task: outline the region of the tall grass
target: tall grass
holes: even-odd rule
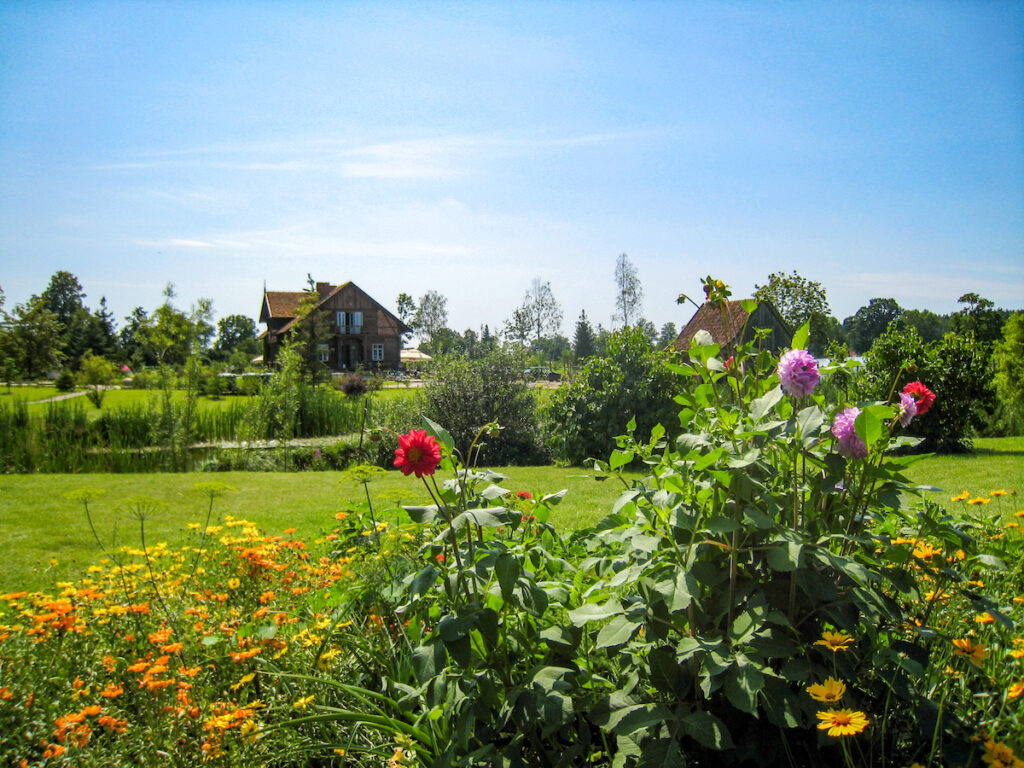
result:
[[[193,447],[198,444],[334,436],[359,431],[362,399],[347,397],[333,390],[300,384],[289,388],[284,398],[271,390],[261,396],[214,409],[196,408],[194,402],[171,397],[169,392],[157,393],[147,401],[104,410],[91,419],[87,405],[79,400],[48,403],[45,410],[30,410],[23,400],[0,404],[0,473],[152,472],[161,470],[184,471],[194,469],[199,456]]]

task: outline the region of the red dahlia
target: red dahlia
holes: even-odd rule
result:
[[[917,407],[916,415],[921,416],[929,410],[936,398],[935,394],[928,389],[924,384],[919,381],[915,381],[907,384],[903,389],[903,393],[910,395],[915,399]]]
[[[395,459],[394,464],[405,475],[415,474],[417,478],[433,474],[441,461],[441,452],[440,447],[434,437],[427,434],[425,430],[412,430],[406,435],[398,436],[399,446],[395,452]]]

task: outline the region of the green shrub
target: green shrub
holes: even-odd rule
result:
[[[537,464],[547,460],[537,421],[536,402],[522,378],[524,367],[521,357],[512,353],[498,350],[476,360],[454,355],[444,356],[436,361],[435,374],[424,389],[424,413],[436,422],[445,424],[453,436],[457,450],[465,454],[482,428],[495,421],[501,428],[500,433],[490,436],[480,444],[481,460],[494,465]]]
[[[583,464],[587,459],[603,457],[631,419],[635,419],[638,434],[648,434],[659,423],[674,431],[673,425],[678,423],[673,398],[678,385],[669,368],[670,354],[664,351],[653,351],[640,328],[628,328],[610,335],[603,356],[590,358],[577,375],[554,394],[546,416],[554,458],[574,464]]]
[[[62,392],[69,392],[74,390],[75,386],[75,377],[72,371],[68,368],[64,368],[60,372],[54,382],[56,389]]]
[[[914,328],[901,328],[891,325],[877,340],[865,356],[865,365],[855,378],[855,392],[864,399],[887,400],[911,381],[920,380],[936,394],[936,401],[931,410],[914,422],[916,432],[925,439],[919,449],[943,453],[965,452],[971,450],[973,432],[984,423],[986,412],[992,405],[991,373],[988,351],[971,336],[948,333],[938,341],[924,343]]]

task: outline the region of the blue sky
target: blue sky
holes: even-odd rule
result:
[[[103,295],[119,320],[135,306],[156,307],[165,282],[175,282],[179,306],[210,296],[218,314],[258,314],[262,288],[299,291],[307,279],[355,282],[391,308],[398,293],[444,292],[453,328],[501,327],[536,276],[551,282],[569,334],[582,308],[595,323],[612,324],[615,256],[627,252],[645,289],[644,315],[657,323],[686,321],[692,311],[674,304],[679,292],[698,295],[700,276],[710,273],[747,295],[772,272],[794,270],[823,283],[840,320],[875,296],[894,296],[903,306],[953,312],[960,294],[973,290],[1006,307],[1024,308],[1024,4],[995,2],[743,3],[564,2],[556,3],[24,2],[0,4],[0,282],[11,305],[43,290],[52,272],[65,268],[78,276],[93,307]]]

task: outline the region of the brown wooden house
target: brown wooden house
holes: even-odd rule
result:
[[[399,369],[402,334],[412,331],[407,325],[352,282],[337,286],[319,281],[316,285],[316,303],[311,311],[327,315],[329,331],[320,345],[320,360],[333,371],[350,371],[359,368]],[[310,295],[305,292],[264,291],[259,321],[266,324],[266,330],[260,337],[264,343],[264,360],[269,365],[273,364],[289,332],[297,324],[300,303]]]
[[[738,344],[745,343],[753,339],[757,329],[766,328],[771,331],[764,343],[766,348],[776,354],[791,343],[792,330],[770,302],[762,300],[751,315],[744,310],[740,300],[725,302],[722,306],[705,303],[697,311],[679,335],[673,349],[686,353],[690,347],[694,335],[701,329],[710,333],[714,341],[720,348],[720,355],[724,358],[732,354]]]

